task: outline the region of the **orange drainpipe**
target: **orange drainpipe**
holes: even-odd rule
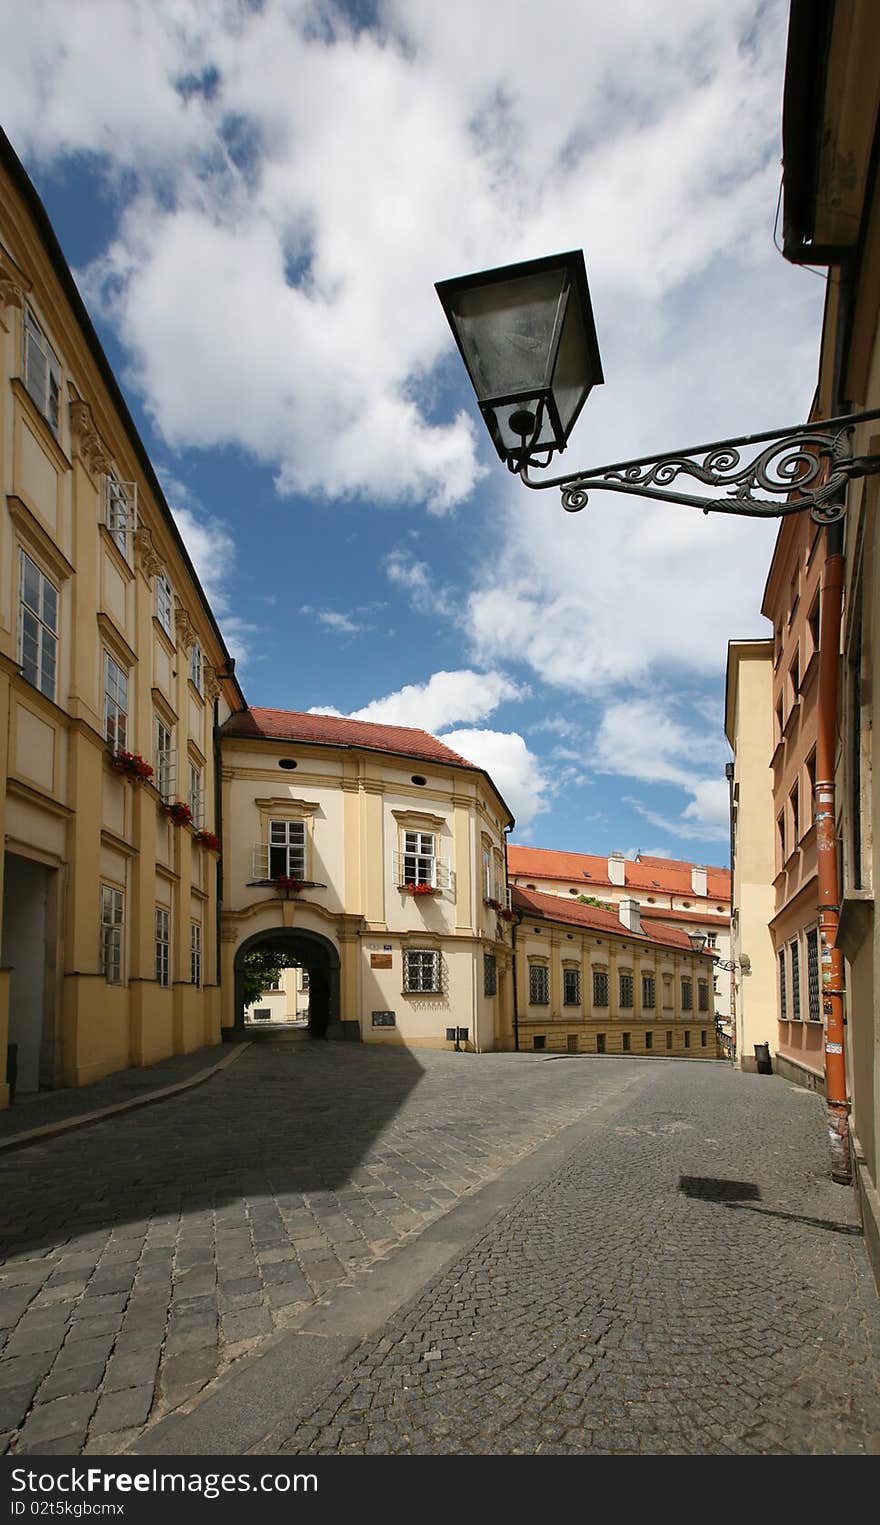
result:
[[[837,943],[840,903],[834,785],[844,563],[840,548],[840,525],[826,527],[828,552],[823,575],[821,618],[815,798],[815,812],[818,876],[818,914],[822,1003],[823,1009],[827,1116],[832,1156],[832,1179],[845,1185],[851,1182],[852,1174],[844,1040],[844,960]]]

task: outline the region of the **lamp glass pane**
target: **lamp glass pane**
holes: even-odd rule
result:
[[[560,301],[567,273],[561,268],[533,276],[468,288],[456,294],[453,305],[456,328],[478,398],[482,400],[542,388],[546,385]]]
[[[522,435],[514,431],[509,424],[510,415],[525,409],[537,415],[540,400],[536,397],[534,400],[497,405],[491,410],[495,420],[495,431],[488,419],[491,434],[497,432],[498,444],[505,460],[509,454],[516,454],[522,449],[523,443]],[[537,441],[529,448],[538,451],[559,443],[556,439],[553,430],[549,412],[546,408],[543,415],[541,431]]]
[[[582,404],[595,382],[582,314],[576,291],[571,289],[565,311],[557,361],[552,382],[552,389],[559,413],[563,434],[566,438]]]

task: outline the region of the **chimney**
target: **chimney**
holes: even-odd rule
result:
[[[645,935],[640,921],[640,903],[634,898],[623,898],[619,903],[618,907],[619,919],[628,932],[638,935]]]
[[[625,886],[625,861],[624,854],[620,852],[613,852],[609,855],[608,862],[608,873],[611,884],[619,886]]]
[[[692,867],[692,890],[695,895],[705,898],[708,894],[707,871],[706,866],[696,865]]]

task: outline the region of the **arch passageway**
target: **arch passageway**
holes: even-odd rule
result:
[[[312,1036],[334,1038],[352,1036],[340,1020],[340,960],[338,950],[330,940],[316,932],[300,928],[277,927],[261,931],[242,942],[235,954],[234,1035],[244,1035],[245,997],[245,959],[248,954],[257,951],[280,954],[289,964],[299,964],[309,974],[309,1031]]]

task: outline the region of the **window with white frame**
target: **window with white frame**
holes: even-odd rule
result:
[[[543,964],[529,964],[529,1004],[537,1005],[549,1004],[549,968]]]
[[[155,715],[155,755],[156,759],[155,782],[162,799],[167,802],[173,798],[176,784],[174,763],[173,730],[160,716]]]
[[[405,949],[403,958],[404,972],[404,991],[408,993],[438,993],[441,989],[441,958],[439,950]]]
[[[809,1020],[817,1022],[822,1020],[819,973],[818,930],[814,928],[806,933],[807,953],[808,995],[808,1012]]]
[[[717,934],[714,932],[708,932],[706,939],[706,945],[708,949],[716,950],[717,942]]]
[[[106,740],[115,751],[125,750],[127,745],[128,694],[128,674],[109,653],[104,652],[104,724]]]
[[[23,676],[51,700],[55,700],[56,686],[58,631],[58,591],[23,549],[20,553],[20,658]]]
[[[165,573],[160,573],[156,579],[156,610],[157,618],[161,627],[169,637],[173,638],[174,628],[174,593],[170,582]]]
[[[489,899],[494,898],[494,885],[492,856],[491,849],[484,845],[482,854],[483,874],[483,894],[485,899]]]
[[[404,831],[403,870],[402,884],[424,884],[437,887],[437,871],[434,833],[418,831]]]
[[[100,970],[108,984],[122,984],[122,942],[124,923],[124,891],[102,884],[100,900]]]
[[[24,321],[24,383],[29,394],[48,422],[54,434],[58,437],[60,424],[60,407],[61,375],[59,361],[30,308],[26,306]]]
[[[189,759],[188,768],[188,795],[187,802],[191,811],[194,825],[200,830],[204,824],[204,792],[203,769],[196,763]]]
[[[131,538],[136,528],[135,499],[135,484],[122,482],[113,470],[106,472],[104,479],[104,516],[106,528],[123,556],[128,557],[130,552]]]
[[[190,954],[190,979],[193,986],[200,987],[202,982],[202,928],[200,923],[191,921]]]
[[[164,987],[169,987],[171,982],[170,963],[170,911],[164,908],[156,907],[155,912],[155,975],[157,983]]]
[[[203,691],[203,654],[201,648],[197,642],[193,642],[190,651],[190,679],[200,695]]]
[[[302,879],[306,878],[306,827],[304,821],[273,819],[269,821],[269,877],[274,879],[280,876]]]
[[[580,970],[576,968],[564,968],[563,973],[563,1004],[570,1006],[580,1006],[581,998],[581,981]]]

